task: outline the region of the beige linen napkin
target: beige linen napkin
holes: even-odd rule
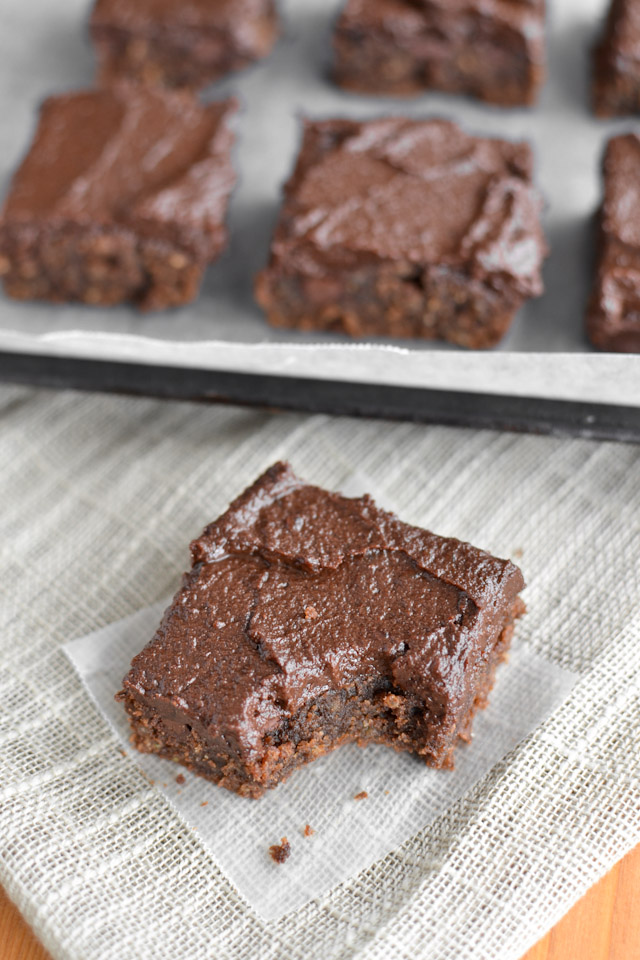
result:
[[[56,959],[137,960],[142,957],[304,960],[347,957],[370,960],[516,960],[620,857],[640,840],[640,451],[637,447],[321,417],[271,414],[234,409],[1,388],[0,392],[2,601],[0,649],[0,878]],[[96,709],[61,649],[63,645],[166,597],[186,563],[186,542],[263,468],[277,458],[289,458],[303,477],[338,490],[357,467],[405,518],[518,560],[527,575],[529,612],[519,628],[521,640],[550,661],[582,676],[565,703],[439,819],[354,879],[279,921],[265,921],[246,906],[193,832],[144,776]]]

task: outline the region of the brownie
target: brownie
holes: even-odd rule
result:
[[[592,87],[592,101],[595,114],[603,117],[635,113],[640,112],[640,2],[636,0],[612,0],[609,8],[601,38],[594,51]]]
[[[278,864],[283,864],[289,857],[291,853],[291,847],[286,837],[283,837],[280,844],[275,844],[269,847],[269,853],[273,861]]]
[[[467,94],[495,104],[511,107],[534,104],[545,77],[545,0],[347,0],[334,32],[335,76],[338,83],[349,90],[366,94],[411,95],[428,89]]]
[[[497,664],[503,659],[523,605],[518,595],[525,584],[519,569],[470,545],[409,526],[378,508],[369,496],[351,500],[302,482],[287,464],[276,463],[191,545],[192,565],[152,641],[135,657],[119,694],[131,721],[133,742],[140,751],[160,754],[243,796],[257,797],[289,776],[294,769],[346,742],[380,743],[413,753],[433,767],[450,767],[458,739],[469,739],[474,712],[485,705]]]
[[[97,0],[90,19],[90,32],[99,62],[99,78],[103,84],[122,77],[140,82],[197,89],[212,83],[231,71],[242,68],[266,56],[273,46],[277,33],[277,17],[274,0],[147,0]]]
[[[226,242],[225,213],[235,179],[231,158],[233,135],[228,121],[237,108],[234,100],[201,106],[189,93],[171,93],[121,83],[108,90],[80,92],[50,98],[43,104],[33,144],[15,175],[0,217],[0,271],[7,294],[18,299],[43,299],[56,302],[75,301],[105,306],[131,300],[143,309],[161,309],[187,303],[197,295],[206,265],[220,254]]]
[[[541,265],[547,251],[540,223],[541,198],[532,183],[533,155],[528,144],[469,136],[453,123],[445,120],[416,121],[395,117],[361,123],[344,119],[306,122],[302,147],[293,175],[285,187],[285,200],[272,244],[270,262],[256,280],[256,297],[273,325],[311,330],[335,330],[355,336],[374,335],[396,337],[441,338],[468,347],[491,347],[501,339],[524,300],[542,293]]]
[[[612,351],[640,352],[640,139],[635,133],[615,137],[609,141],[603,161],[604,185],[604,198],[599,217],[599,248],[595,282],[588,310],[587,327],[589,336],[594,345],[600,349]]]

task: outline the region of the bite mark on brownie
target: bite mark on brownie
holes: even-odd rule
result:
[[[257,797],[289,776],[297,767],[345,743],[381,743],[413,753],[436,768],[452,766],[456,742],[469,738],[474,713],[485,705],[497,666],[508,649],[515,620],[523,612],[521,572],[510,561],[500,560],[470,546],[407,525],[377,507],[369,496],[351,500],[304,483],[284,464],[275,464],[192,544],[193,564],[152,642],[135,658],[120,695],[132,723],[132,740],[139,750],[162,754],[244,797]],[[309,618],[304,614],[311,606],[318,615]]]

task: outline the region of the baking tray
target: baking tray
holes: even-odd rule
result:
[[[537,109],[509,111],[479,104],[464,98],[430,94],[413,99],[368,98],[344,93],[330,84],[331,29],[342,0],[281,0],[283,33],[272,55],[264,62],[207,90],[207,99],[236,94],[242,103],[236,159],[241,179],[230,209],[230,248],[207,274],[201,297],[192,306],[160,314],[142,315],[127,307],[104,309],[15,302],[0,297],[0,378],[17,382],[195,398],[215,398],[293,408],[556,431],[632,439],[640,434],[640,356],[607,356],[590,350],[582,326],[593,260],[593,215],[600,197],[599,161],[607,135],[634,125],[630,120],[606,123],[592,119],[588,109],[589,50],[600,24],[607,0],[549,0],[549,79]],[[546,295],[524,306],[500,347],[491,352],[464,351],[429,342],[372,340],[357,344],[339,335],[317,335],[271,329],[252,299],[252,277],[264,265],[280,202],[281,185],[289,173],[299,143],[300,115],[368,118],[386,113],[452,117],[473,133],[531,139],[536,151],[538,181],[546,199],[545,230],[553,252],[545,267]],[[88,0],[3,0],[0,16],[0,190],[4,193],[11,173],[31,140],[38,104],[46,95],[92,85],[94,63],[86,35]]]

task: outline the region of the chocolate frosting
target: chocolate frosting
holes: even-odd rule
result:
[[[446,120],[414,121],[401,118],[388,118],[360,124],[349,120],[307,121],[299,163],[287,186],[283,216],[273,243],[274,258],[284,266],[311,276],[320,276],[327,268],[352,270],[364,262],[391,260],[420,265],[439,264],[466,268],[473,275],[499,284],[506,276],[524,297],[542,293],[541,264],[547,250],[539,222],[541,199],[532,185],[532,154],[529,145],[469,136],[454,123]]]
[[[349,0],[342,17],[342,22],[345,27],[372,29],[382,26],[386,35],[396,35],[420,45],[428,38],[429,30],[437,34],[437,42],[441,44],[442,40],[467,35],[471,41],[481,19],[524,37],[531,55],[540,61],[544,60],[544,27],[543,16],[546,5],[545,0]]]
[[[156,238],[167,234],[202,257],[214,254],[219,244],[218,233],[224,219],[227,201],[236,178],[229,155],[234,136],[227,121],[237,108],[233,100],[202,106],[189,94],[163,92],[120,83],[112,88],[53,97],[43,103],[38,129],[31,148],[15,176],[3,212],[4,220],[96,225],[135,224],[137,230],[149,229]]]
[[[93,26],[113,26],[134,32],[144,32],[145,28],[153,31],[163,27],[197,27],[218,29],[242,35],[245,29],[251,28],[251,21],[271,10],[273,0],[98,0],[94,8],[91,19]]]
[[[303,483],[286,464],[276,464],[192,544],[193,566],[151,643],[134,660],[123,687],[140,701],[150,703],[169,725],[190,725],[210,742],[217,740],[243,754],[259,748],[264,734],[281,726],[303,706],[327,691],[362,686],[379,677],[388,677],[395,689],[416,692],[437,716],[462,700],[476,667],[488,653],[524,584],[519,568],[464,543],[408,526],[376,507],[370,497],[351,500]]]

